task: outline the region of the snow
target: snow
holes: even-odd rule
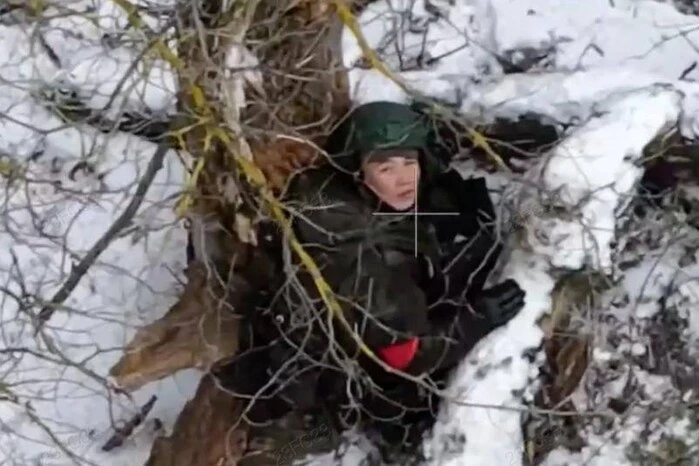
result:
[[[555,284],[546,272],[545,264],[539,257],[516,250],[508,264],[502,278],[514,278],[527,293],[525,308],[503,328],[494,332],[479,345],[456,372],[450,387],[450,395],[455,401],[442,409],[441,417],[426,445],[426,455],[432,464],[447,465],[472,464],[490,464],[509,465],[520,464],[522,453],[522,435],[520,422],[521,402],[513,391],[527,386],[536,373],[532,373],[531,364],[522,357],[523,350],[538,347],[543,334],[536,323],[542,314],[547,312],[550,304],[548,296]],[[444,445],[444,439],[465,436],[464,452],[450,453]],[[492,443],[497,439],[497,449]]]
[[[633,258],[635,263],[625,273],[620,287],[610,290],[602,301],[612,304],[598,310],[601,319],[611,322],[607,331],[622,343],[600,338],[598,343],[605,346],[597,350],[596,365],[572,397],[577,406],[601,412],[611,397],[626,398],[631,405],[628,412],[614,420],[613,427],[605,430],[591,424],[584,427],[587,444],[580,452],[571,452],[559,447],[551,452],[542,464],[548,466],[587,464],[601,465],[666,464],[643,462],[650,460],[641,456],[629,457],[630,454],[656,453],[667,439],[680,440],[689,450],[685,453],[693,456],[692,447],[699,439],[699,434],[684,406],[696,398],[693,388],[683,388],[675,382],[682,371],[665,372],[656,362],[667,356],[654,349],[655,332],[668,331],[669,323],[657,328],[658,320],[669,317],[660,313],[662,296],[668,296],[664,314],[676,314],[687,318],[696,313],[693,301],[684,299],[687,285],[696,281],[699,271],[695,257],[685,265],[680,265],[682,256],[696,247],[699,236],[696,229],[688,226],[671,211],[659,211],[649,218],[633,220],[629,228],[629,237],[650,232],[657,242],[645,244],[639,250],[620,245],[619,250],[626,260]],[[691,352],[690,340],[694,331],[689,324],[685,330],[689,335],[680,333],[665,351],[676,351],[676,345],[685,346],[685,351]],[[634,394],[629,394],[625,388],[630,385],[634,387]],[[684,364],[680,358],[672,361],[679,366]],[[689,367],[688,371],[696,373],[696,368]],[[660,339],[667,339],[668,335],[661,335]],[[618,294],[627,298],[620,300]]]
[[[130,230],[135,231],[114,241],[82,280],[65,304],[66,310],[56,311],[44,330],[59,353],[53,354],[40,339],[34,339],[27,315],[12,296],[22,296],[22,286],[30,293],[49,300],[65,280],[76,260],[84,255],[123,210],[155,149],[154,145],[125,134],[115,134],[101,141],[95,136],[95,146],[103,148],[94,156],[96,168],[104,175],[101,180],[77,174],[74,182],[66,175],[83,155],[81,146],[75,146],[72,153],[44,153],[25,176],[32,181],[19,189],[13,187],[3,198],[5,213],[0,242],[0,268],[3,272],[2,328],[7,352],[1,363],[3,382],[22,404],[14,406],[6,403],[0,407],[0,419],[6,434],[0,440],[0,451],[17,464],[35,464],[38,459],[61,455],[26,413],[31,408],[76,453],[97,464],[130,464],[144,461],[155,433],[148,426],[115,455],[103,455],[98,448],[113,432],[109,418],[128,419],[154,392],[160,396],[151,415],[160,418],[166,427],[171,426],[183,404],[192,394],[199,377],[197,373],[186,373],[138,391],[133,402],[115,394],[107,387],[106,371],[117,361],[136,328],[162,315],[178,296],[184,259],[185,235],[183,228],[175,224],[172,195],[177,193],[182,183],[183,169],[174,154],[168,154],[165,165],[156,178]],[[73,438],[94,431],[87,440],[78,442]],[[46,355],[48,360],[35,357],[25,351],[33,351]],[[65,361],[74,361],[75,367],[66,367]],[[55,156],[62,157],[58,163],[50,161]]]
[[[546,191],[556,192],[559,203],[579,215],[579,222],[541,216],[532,218],[530,222],[530,244],[540,254],[550,256],[551,266],[577,270],[587,262],[609,274],[613,272],[611,245],[615,238],[615,224],[618,212],[633,198],[628,195],[640,180],[643,170],[639,163],[643,150],[652,139],[663,134],[676,125],[680,110],[681,96],[676,90],[663,87],[651,87],[646,90],[629,93],[621,98],[609,99],[595,109],[603,116],[593,118],[568,133],[567,137],[552,150],[543,170],[542,186]],[[537,231],[546,236],[545,245],[537,241]]]
[[[699,67],[694,67],[699,41],[699,17],[681,14],[672,4],[639,0],[462,0],[398,0],[373,2],[359,19],[368,42],[411,89],[452,105],[469,118],[486,122],[530,113],[567,128],[564,139],[524,176],[528,183],[504,182],[502,199],[531,214],[525,244],[512,239],[510,257],[499,279],[514,277],[527,292],[526,306],[516,318],[481,342],[454,375],[439,421],[424,445],[431,464],[522,465],[522,414],[536,384],[538,365],[523,354],[540,346],[543,334],[537,323],[549,310],[555,269],[594,268],[620,277],[629,303],[603,310],[626,322],[649,322],[661,315],[657,300],[672,282],[677,289],[669,302],[688,322],[687,341],[699,340],[699,314],[691,311],[697,300],[696,267],[677,268],[682,249],[653,249],[633,268],[619,271],[614,259],[628,245],[617,224],[642,173],[637,163],[649,141],[676,126],[687,138],[699,135]],[[86,126],[67,126],[36,97],[48,88],[75,91],[87,105],[117,120],[124,111],[171,115],[175,104],[176,80],[169,65],[136,47],[116,46],[106,38],[123,33],[140,39],[140,32],[124,30],[128,17],[109,0],[68,2],[75,14],[48,15],[41,25],[0,25],[0,154],[28,164],[25,179],[11,187],[3,178],[3,225],[0,229],[0,282],[4,292],[0,328],[7,347],[0,362],[3,384],[18,401],[0,404],[0,456],[13,464],[65,464],[69,460],[37,423],[41,420],[84,464],[117,465],[143,464],[156,433],[149,422],[112,453],[98,451],[112,431],[110,418],[125,419],[154,393],[159,397],[149,418],[160,418],[166,431],[171,428],[185,401],[193,395],[200,375],[192,370],[142,388],[130,401],[110,390],[104,377],[137,327],[160,316],[177,298],[184,258],[184,231],[172,212],[174,196],[182,186],[183,168],[173,152],[168,157],[129,232],[109,246],[66,302],[72,312],[56,311],[46,329],[60,354],[52,354],[43,342],[32,337],[28,319],[13,296],[22,294],[21,281],[28,292],[49,299],[66,279],[74,260],[84,255],[124,208],[156,147],[131,135],[116,132],[106,135]],[[545,465],[627,465],[627,448],[640,431],[632,424],[647,415],[644,405],[615,427],[627,434],[621,440],[612,432],[587,432],[585,450],[575,453],[557,447],[545,460]],[[407,103],[411,97],[380,72],[353,67],[349,74],[355,103],[386,99]],[[624,346],[594,348],[595,364],[605,367],[625,351],[640,358],[649,352],[636,328]],[[667,376],[636,370],[643,384],[679,398],[688,396],[667,385]],[[558,192],[557,201],[567,214],[547,214],[531,185]],[[658,438],[667,435],[691,437],[685,417],[653,429]],[[343,38],[343,63],[352,68],[362,55],[355,40],[347,30]],[[360,437],[341,462],[356,465],[370,448]],[[102,176],[79,173],[73,181],[67,175],[80,160],[88,160]],[[163,16],[144,19],[155,32],[166,28]],[[395,24],[400,24],[400,58],[390,36]],[[332,454],[315,458],[314,464],[339,464]],[[55,57],[32,40],[40,31]],[[580,391],[575,398],[580,405],[592,402]],[[503,186],[502,179],[490,177],[490,188]],[[149,6],[168,6],[171,2],[149,2]],[[518,66],[528,73],[511,73]]]
[[[422,70],[409,70],[400,74],[416,91],[450,101],[465,96],[469,101],[471,92],[480,93],[479,86],[471,86],[480,82],[487,88],[489,83],[514,92],[517,81],[527,81],[538,76],[506,75],[498,58],[516,63],[539,56],[545,57],[530,66],[536,71],[596,71],[626,76],[617,78],[617,83],[644,88],[644,77],[652,75],[654,80],[669,81],[696,79],[699,75],[699,69],[691,70],[699,41],[699,22],[695,16],[683,15],[671,6],[653,1],[625,0],[610,2],[606,0],[576,1],[548,0],[469,0],[452,5],[445,1],[428,2],[441,11],[441,18],[427,12],[424,1],[375,2],[360,18],[367,41],[373,48],[386,51],[382,56],[388,65],[404,64],[406,68],[415,61],[417,56],[438,57],[449,51],[453,53]],[[375,100],[377,86],[386,93],[384,97],[403,102],[407,98],[394,84],[374,71],[355,68],[349,74],[356,102]],[[344,62],[347,67],[354,67],[362,53],[350,31],[346,30],[343,38]],[[604,81],[589,79],[583,73],[578,84],[570,87],[575,93],[590,93],[589,88],[605,90],[616,87]],[[390,44],[390,22],[400,24],[400,45]],[[537,102],[545,103],[547,99],[536,97]],[[516,92],[518,98],[525,96],[526,92]],[[554,76],[547,81],[553,82],[561,76]]]
[[[96,16],[97,20],[97,26],[100,32],[104,34],[113,34],[124,33],[127,29],[129,25],[128,13],[122,8],[114,2],[99,2]],[[129,3],[141,8],[141,12],[149,11],[153,14],[141,14],[141,18],[147,27],[153,30],[162,30],[167,24],[162,15],[157,15],[158,12],[167,13],[174,3],[172,0],[137,0]],[[127,32],[136,35],[143,32],[133,28]]]
[[[33,296],[48,300],[62,286],[71,270],[124,210],[157,146],[125,133],[102,134],[85,125],[67,125],[35,98],[42,90],[70,74],[83,93],[104,92],[126,73],[129,51],[116,51],[111,57],[93,43],[97,35],[91,22],[67,16],[47,20],[47,40],[65,68],[61,68],[30,38],[37,33],[27,26],[0,26],[0,154],[21,163],[26,170],[13,184],[2,178],[2,225],[0,229],[0,271],[2,294],[0,313],[3,343],[0,365],[3,396],[10,400],[0,404],[0,456],[5,464],[96,464],[127,465],[144,463],[156,434],[152,420],[158,418],[166,430],[171,428],[185,402],[194,394],[200,375],[192,370],[142,388],[130,398],[116,394],[106,377],[109,369],[118,359],[137,328],[161,316],[176,299],[181,289],[186,233],[173,214],[174,201],[183,184],[184,169],[175,153],[169,152],[138,213],[121,237],[115,240],[91,268],[65,303],[66,309],[57,310],[44,329],[45,337],[35,338],[24,300]],[[99,449],[114,432],[113,422],[128,421],[153,394],[158,397],[149,418],[121,448],[107,454]],[[114,105],[144,110],[141,97],[123,91]],[[146,105],[156,110],[173,103],[156,90],[147,92]],[[73,169],[85,161],[94,167],[94,173]],[[103,105],[105,97],[93,94],[92,105]],[[62,444],[75,458],[71,458],[57,445]],[[172,75],[162,77],[172,82]]]
[[[561,8],[561,0],[493,0],[495,11],[507,11],[507,17],[498,16],[495,29],[499,50],[506,51],[520,49],[527,46],[539,49],[557,47],[554,68],[571,70],[622,65],[636,70],[659,74],[676,79],[690,66],[697,51],[691,41],[699,38],[696,17],[682,15],[671,5],[648,1],[623,0],[612,2],[600,0],[566,2],[565,8]]]
[[[81,50],[81,59],[65,76],[61,76],[64,85],[79,92],[89,107],[97,109],[111,108],[105,115],[115,120],[125,111],[143,111],[144,107],[153,114],[174,113],[175,107],[174,95],[176,87],[175,76],[168,65],[159,60],[154,63],[143,64],[136,51],[118,49],[106,52],[100,47],[94,47],[93,50]]]

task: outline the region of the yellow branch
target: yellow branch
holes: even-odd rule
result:
[[[197,126],[205,125],[210,119],[210,107],[207,102],[202,89],[190,81],[186,90],[192,98],[194,110],[198,115],[198,121],[192,124],[171,133],[174,138],[178,140],[179,146],[185,148],[183,134]],[[197,161],[195,168],[185,181],[184,193],[176,205],[175,212],[178,217],[183,217],[193,202],[191,193],[196,185],[199,176],[202,172],[205,163],[202,159]],[[175,70],[181,73],[185,68],[185,63],[167,45],[161,37],[155,37],[148,49],[153,49],[158,57],[167,63]],[[137,30],[145,30],[153,34],[156,34],[142,19],[136,7],[128,0],[111,0],[118,6],[127,13],[127,20],[130,26]],[[211,143],[211,138],[207,135],[206,143]]]
[[[246,158],[235,154],[235,160],[242,171],[253,184],[260,190],[265,205],[272,215],[273,219],[280,225],[293,250],[303,265],[310,274],[319,293],[324,303],[334,317],[338,319],[343,326],[353,338],[359,349],[373,359],[377,360],[376,354],[363,342],[361,338],[352,328],[345,316],[332,288],[323,277],[321,272],[314,260],[307,252],[295,236],[290,222],[284,214],[282,204],[275,198],[270,189],[265,176],[258,166]],[[233,142],[222,132],[221,137],[229,148]]]

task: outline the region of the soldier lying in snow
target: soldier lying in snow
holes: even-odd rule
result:
[[[342,306],[345,317],[358,337],[387,366],[413,376],[429,374],[432,380],[442,381],[482,337],[511,319],[524,305],[524,293],[512,279],[484,290],[484,284],[502,249],[492,229],[494,211],[483,178],[465,180],[453,170],[443,170],[430,148],[430,132],[424,116],[403,105],[377,101],[357,108],[331,135],[327,147],[331,163],[301,173],[292,180],[289,195],[295,233],[317,265]],[[403,432],[402,427],[424,417],[431,400],[414,380],[386,370],[384,365],[366,354],[338,319],[331,319],[310,275],[297,270],[273,287],[273,300],[248,317],[255,331],[248,350],[230,366],[227,379],[232,389],[258,398],[247,414],[256,422],[278,418],[292,409],[312,410],[323,404],[344,415],[351,406],[359,406],[361,420],[378,427],[393,442],[405,441],[392,435]],[[381,390],[369,388],[367,374]],[[262,388],[276,372],[276,382]]]

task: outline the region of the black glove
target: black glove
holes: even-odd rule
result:
[[[483,291],[479,298],[476,301],[475,306],[478,311],[483,314],[490,324],[492,329],[505,324],[510,320],[523,308],[525,293],[513,279],[508,279],[503,282]]]

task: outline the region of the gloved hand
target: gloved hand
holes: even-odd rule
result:
[[[526,293],[519,286],[514,279],[508,279],[490,288],[483,291],[481,295],[476,301],[475,305],[476,309],[484,315],[493,328],[503,325],[513,318],[523,307],[525,302],[524,299]]]
[[[388,348],[383,348],[384,360],[394,368],[416,375],[452,368],[459,363],[478,342],[496,328],[503,325],[513,318],[524,306],[525,293],[514,280],[510,279],[482,291],[479,297],[469,305],[457,306],[446,302],[442,309],[433,309],[429,321],[431,328],[422,337],[401,342]]]

